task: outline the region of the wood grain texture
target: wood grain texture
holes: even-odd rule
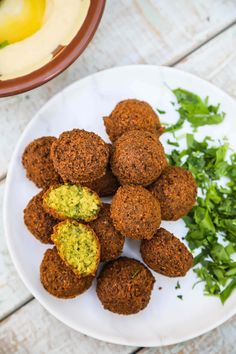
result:
[[[236,99],[236,26],[236,24],[229,29],[192,54],[187,57],[176,66],[179,69],[185,70],[197,75],[221,88],[230,95]]]
[[[13,265],[8,252],[4,236],[2,211],[3,203],[4,183],[1,183],[0,186],[0,320],[6,316],[20,306],[29,300],[32,296],[29,292],[25,287],[19,277]]]
[[[133,347],[123,346],[110,344],[90,338],[70,329],[57,320],[41,307],[42,306],[35,300],[22,308],[9,318],[2,322],[0,329],[0,354],[47,354],[51,353],[74,354],[112,354],[127,354],[132,352],[138,348]]]
[[[104,15],[98,31],[93,40],[83,55],[67,70],[61,75],[47,84],[27,94],[21,95],[8,99],[0,99],[0,115],[1,119],[0,130],[0,178],[5,175],[11,154],[18,139],[23,130],[32,117],[45,102],[57,92],[74,81],[100,70],[119,65],[145,63],[163,65],[168,65],[175,62],[188,53],[193,50],[236,20],[236,11],[235,0],[200,0],[196,1],[182,0],[175,1],[171,0],[108,0]]]

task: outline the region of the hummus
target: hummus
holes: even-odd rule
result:
[[[49,62],[53,57],[53,52],[60,46],[68,45],[75,36],[81,27],[87,15],[90,4],[90,0],[46,0],[46,6],[41,26],[35,33],[24,39],[5,46],[0,49],[0,79],[2,81],[26,75],[40,68]],[[2,15],[0,5],[0,20]],[[10,2],[13,0],[3,0],[6,2]],[[26,0],[20,0],[21,2]]]

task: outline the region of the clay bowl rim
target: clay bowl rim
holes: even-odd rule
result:
[[[0,81],[0,97],[7,97],[26,92],[38,87],[49,81],[61,73],[71,65],[82,53],[92,39],[97,29],[103,14],[106,0],[91,0],[88,13],[82,26],[75,37],[73,39],[66,47],[60,47],[52,60],[41,68],[27,75],[4,81]]]

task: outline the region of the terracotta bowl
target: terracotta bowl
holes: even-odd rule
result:
[[[68,67],[80,56],[91,40],[96,31],[103,13],[106,0],[91,0],[90,7],[88,13],[84,22],[78,33],[70,43],[69,45],[56,49],[53,59],[47,64],[41,68],[27,75],[19,77],[14,79],[3,81],[0,80],[0,97],[5,97],[14,95],[31,90],[47,82],[55,77],[62,72]]]

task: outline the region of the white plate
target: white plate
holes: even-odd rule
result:
[[[185,278],[180,278],[181,289],[175,290],[177,279],[172,279],[156,274],[156,282],[150,303],[146,309],[135,315],[125,317],[111,313],[103,309],[95,294],[95,282],[88,292],[72,300],[60,300],[48,294],[41,285],[39,279],[39,266],[44,252],[48,247],[43,245],[30,235],[23,222],[23,210],[30,198],[39,191],[25,176],[21,163],[21,157],[26,145],[35,138],[47,135],[57,135],[64,131],[77,127],[96,132],[108,141],[103,124],[102,116],[107,115],[120,100],[132,97],[148,101],[151,105],[167,111],[167,115],[162,117],[163,121],[175,121],[177,117],[174,108],[169,102],[175,100],[168,87],[173,88],[181,87],[197,93],[203,97],[209,96],[211,103],[216,104],[221,101],[222,108],[227,114],[225,121],[219,125],[201,127],[196,135],[200,140],[206,135],[210,135],[216,139],[227,136],[231,144],[235,148],[236,118],[235,120],[236,105],[235,101],[219,89],[208,83],[192,75],[171,68],[151,66],[127,66],[104,71],[86,78],[75,83],[61,92],[49,101],[36,115],[27,127],[21,137],[14,152],[8,173],[4,207],[5,230],[8,246],[12,259],[19,274],[30,291],[48,311],[65,324],[80,332],[98,339],[119,344],[139,346],[159,346],[172,344],[198,336],[221,324],[233,315],[236,311],[236,291],[230,298],[223,307],[218,298],[203,296],[203,285],[199,285],[192,290],[192,286],[196,279],[194,274],[191,270]],[[180,237],[184,236],[186,231],[182,221],[176,222],[163,222],[163,226]],[[138,242],[128,240],[123,254],[140,259],[138,247]],[[165,134],[162,139],[168,152],[170,147],[164,143],[167,137]],[[183,301],[176,297],[183,294]],[[186,127],[185,132],[190,129]]]

